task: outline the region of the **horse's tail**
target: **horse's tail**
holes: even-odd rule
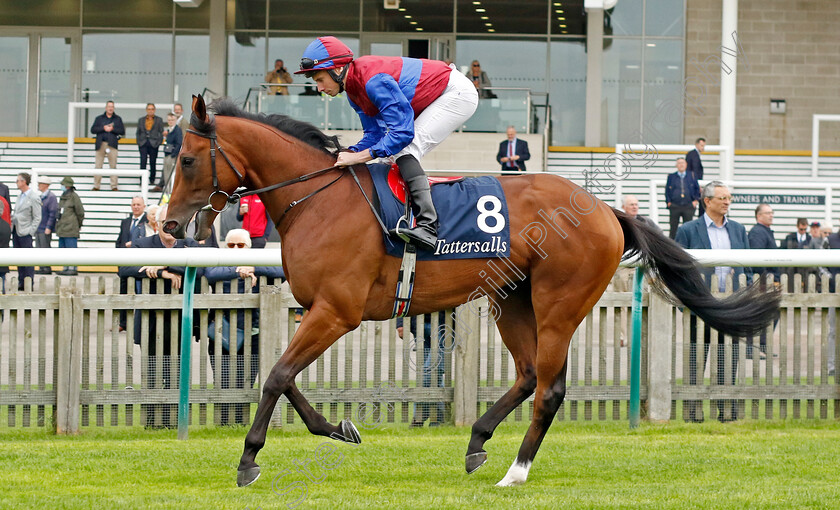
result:
[[[722,333],[735,337],[742,337],[760,334],[779,315],[780,293],[776,291],[763,291],[758,282],[723,299],[717,299],[711,293],[695,260],[678,244],[647,223],[636,220],[613,208],[624,234],[624,258],[638,255],[649,273],[654,277],[654,289],[662,291],[656,286],[660,281],[679,302],[687,307],[708,325]]]

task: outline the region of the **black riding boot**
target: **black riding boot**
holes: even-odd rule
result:
[[[411,229],[400,228],[398,234],[408,237],[416,247],[430,251],[435,249],[437,238],[437,214],[431,196],[428,180],[419,163],[413,155],[406,155],[397,159],[397,164],[410,194],[417,225]]]

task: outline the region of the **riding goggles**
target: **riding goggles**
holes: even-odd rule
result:
[[[344,55],[331,56],[324,59],[313,59],[306,57],[302,58],[300,64],[300,68],[303,70],[308,70],[313,69],[316,65],[332,60],[349,57],[351,58],[354,56],[351,54],[342,54]]]

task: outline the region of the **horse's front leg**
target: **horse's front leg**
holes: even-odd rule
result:
[[[264,445],[268,426],[279,396],[285,393],[313,433],[323,433],[339,439],[353,433],[342,423],[343,427],[333,427],[309,405],[294,385],[296,375],[315,360],[340,337],[355,328],[359,324],[359,319],[347,319],[329,305],[321,306],[315,303],[304,317],[288,348],[272,369],[266,381],[253,423],[246,437],[244,449],[238,469],[237,485],[241,487],[253,483],[259,476],[260,472],[255,460],[257,454]],[[350,442],[360,442],[357,431],[354,437],[358,440]]]

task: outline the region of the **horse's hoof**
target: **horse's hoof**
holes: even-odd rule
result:
[[[361,444],[361,438],[359,433],[357,429],[353,423],[349,420],[341,420],[340,427],[341,425],[342,435],[341,440],[353,444]]]
[[[487,460],[487,455],[486,451],[481,451],[468,455],[467,454],[465,464],[467,474],[471,474],[474,472],[484,464]]]
[[[244,470],[238,470],[237,475],[237,487],[244,487],[250,485],[256,481],[260,476],[260,469],[258,465]]]

